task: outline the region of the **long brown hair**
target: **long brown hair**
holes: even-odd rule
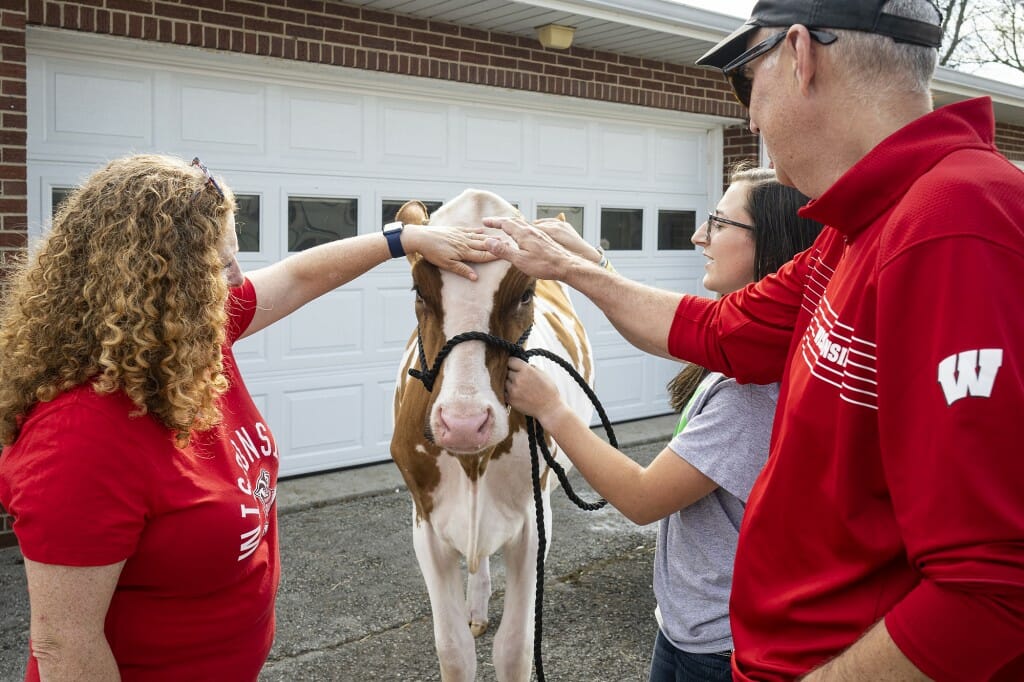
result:
[[[774,170],[739,166],[731,173],[730,184],[741,182],[749,185],[745,205],[746,212],[753,217],[755,282],[774,272],[798,253],[809,247],[822,229],[821,224],[797,215],[797,210],[810,199],[795,189],[781,184],[777,179]],[[689,363],[667,385],[670,405],[674,411],[682,411],[703,379],[709,374],[708,370],[694,363]]]
[[[0,315],[0,444],[9,445],[16,440],[23,420],[35,404],[52,400],[60,393],[90,381],[98,393],[124,392],[138,408],[137,414],[149,413],[174,432],[180,445],[186,443],[191,431],[209,428],[221,419],[215,402],[228,386],[222,371],[221,348],[224,341],[226,286],[219,250],[236,200],[227,187],[218,192],[201,171],[176,158],[152,155],[136,155],[112,161],[74,190],[55,216],[52,229],[6,283]]]

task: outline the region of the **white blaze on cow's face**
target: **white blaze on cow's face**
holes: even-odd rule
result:
[[[435,389],[437,395],[430,413],[430,425],[436,444],[454,453],[461,454],[476,453],[494,446],[508,436],[507,410],[503,398],[496,394],[494,371],[500,372],[503,385],[505,367],[489,367],[486,356],[496,354],[495,350],[488,351],[488,345],[480,341],[466,341],[456,346],[445,361],[441,378]],[[466,331],[482,331],[501,337],[501,330],[492,328],[491,321],[495,311],[495,300],[500,286],[510,266],[502,260],[477,268],[478,280],[473,282],[448,272],[441,273],[441,297],[444,311],[443,334],[446,340]]]

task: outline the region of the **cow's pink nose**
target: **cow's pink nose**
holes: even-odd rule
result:
[[[437,440],[441,446],[458,452],[476,452],[486,447],[492,431],[493,424],[490,408],[469,415],[446,413],[443,408],[438,410],[438,418],[440,426],[440,436]]]

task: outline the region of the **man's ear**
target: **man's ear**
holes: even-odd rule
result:
[[[810,95],[813,82],[819,66],[818,61],[821,56],[818,50],[822,47],[814,42],[805,26],[799,24],[790,27],[784,42],[786,49],[791,50],[793,61],[793,74],[796,79],[800,93],[805,96]]]

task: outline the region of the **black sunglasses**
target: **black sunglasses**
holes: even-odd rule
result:
[[[226,196],[206,166],[202,163],[198,157],[194,157],[190,165],[192,167],[199,168],[205,176],[206,180],[203,186],[198,189],[193,193],[192,200],[194,201],[202,189],[206,186],[211,185],[222,199]]]
[[[756,230],[754,226],[722,217],[709,211],[707,219],[707,237],[709,241],[716,232],[722,230],[724,226],[733,226],[752,231]]]
[[[752,79],[746,75],[745,67],[748,63],[765,54],[781,43],[787,34],[789,28],[773,35],[744,52],[724,66],[722,70],[724,75],[728,78],[737,99],[745,108],[749,108],[752,88]],[[829,45],[837,40],[837,36],[832,33],[816,29],[808,29],[809,33],[813,39],[823,45]]]

